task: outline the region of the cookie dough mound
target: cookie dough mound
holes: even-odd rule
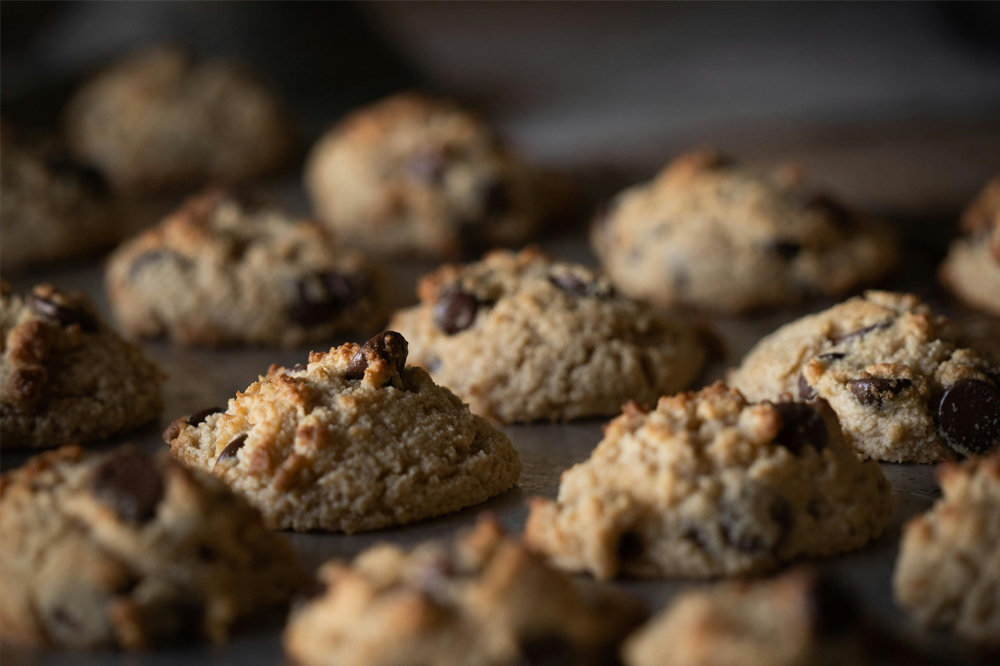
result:
[[[685,154],[666,167],[652,182],[623,190],[595,220],[591,236],[592,245],[611,281],[625,294],[664,307],[683,305],[727,312],[742,312],[762,307],[796,303],[818,294],[836,296],[883,277],[896,262],[895,243],[889,231],[822,196],[810,196],[800,184],[797,170],[789,167],[771,173],[727,162],[710,150]]]
[[[116,212],[107,183],[98,171],[73,160],[53,145],[21,143],[5,125],[2,134],[2,159],[0,163],[0,262],[5,273],[16,271],[28,265],[79,256],[117,241],[121,233]]]
[[[519,252],[494,251],[479,262],[463,266],[445,266],[425,277],[419,285],[420,305],[398,313],[391,324],[412,343],[412,362],[428,369],[436,381],[452,389],[477,413],[500,422],[560,421],[587,416],[616,414],[629,399],[651,404],[660,396],[682,390],[694,380],[704,365],[706,352],[695,329],[616,293],[608,281],[582,266],[553,261],[534,248]]]
[[[174,422],[164,435],[173,455],[192,466],[212,471],[261,510],[268,525],[274,528],[355,532],[412,522],[477,504],[514,486],[522,466],[508,438],[480,417],[472,415],[455,395],[436,384],[421,368],[405,367],[407,343],[398,333],[385,332],[360,345],[349,343],[325,353],[311,352],[308,363],[289,368],[273,366],[265,376],[229,402],[228,410],[209,409]]]
[[[827,400],[839,418],[848,442],[863,456],[885,461],[929,463],[953,458],[955,454],[986,454],[1000,443],[1000,372],[990,360],[971,349],[960,348],[957,332],[946,318],[936,315],[914,295],[871,291],[821,312],[787,324],[758,343],[728,380],[751,400],[774,399],[786,391],[807,400],[817,395]]]
[[[859,461],[844,442],[836,417],[822,401],[751,404],[738,392],[718,383],[699,392],[661,398],[653,412],[627,404],[623,414],[606,425],[604,438],[588,460],[563,473],[557,501],[533,499],[524,537],[529,545],[549,555],[557,566],[572,571],[589,571],[602,580],[621,574],[697,578],[761,573],[801,556],[828,556],[859,548],[880,534],[892,516],[891,490],[877,463]]]
[[[940,270],[941,281],[960,299],[971,306],[1000,316],[1000,176],[988,184],[981,194],[967,209],[961,221],[961,228],[965,235],[952,243],[947,257]]]
[[[990,456],[958,464],[948,463],[939,467],[938,476],[943,495],[928,512],[911,520],[905,527],[893,581],[895,601],[923,623],[948,628],[968,640],[1000,646],[1000,452]]]
[[[449,544],[428,542],[407,553],[396,545],[377,545],[362,553],[351,563],[332,561],[322,567],[319,574],[326,591],[292,614],[283,641],[289,657],[302,666],[337,664],[343,666],[512,666],[541,663],[586,665],[609,664],[619,642],[642,617],[641,607],[615,590],[595,585],[578,585],[568,576],[547,566],[542,559],[502,533],[494,520],[482,517],[474,529]]]
[[[128,57],[95,76],[79,90],[69,104],[66,117],[66,128],[71,148],[80,159],[98,166],[108,175],[116,188],[128,192],[145,192],[200,185],[210,181],[229,183],[257,177],[283,166],[291,156],[293,146],[292,129],[284,107],[274,95],[244,69],[222,61],[196,65],[179,49],[159,46]]]
[[[0,448],[55,447],[72,443],[87,444],[130,430],[155,418],[162,411],[161,385],[164,378],[157,366],[146,358],[139,348],[127,342],[98,318],[90,299],[81,293],[63,293],[46,284],[38,286],[24,299],[14,294],[6,283],[0,283],[0,338],[3,342],[0,372]]]
[[[459,255],[463,249],[500,245],[519,245],[535,234],[554,205],[544,175],[532,170],[506,149],[483,121],[453,104],[413,94],[398,94],[351,114],[323,136],[313,148],[306,167],[305,183],[317,214],[346,241],[379,253],[424,255],[431,257]]]
[[[0,584],[0,611],[5,643],[33,646],[144,648],[192,636],[205,636],[222,643],[233,622],[263,607],[286,602],[303,578],[289,543],[263,526],[259,514],[209,475],[189,470],[163,455],[154,460],[128,446],[104,455],[88,455],[74,446],[38,455],[16,471],[4,474],[0,483]]]
[[[623,650],[627,666],[832,666],[904,664],[925,663],[919,657],[863,618],[854,599],[830,579],[807,570],[798,569],[766,582],[740,582],[720,584],[710,589],[688,592],[673,602],[667,610],[630,638]]]
[[[109,296],[120,321],[132,335],[148,337],[167,336],[182,344],[212,346],[238,343],[293,346],[348,330],[370,332],[384,322],[384,301],[379,270],[360,253],[344,253],[320,225],[292,218],[242,192],[213,189],[191,198],[156,227],[126,243],[114,253],[108,265],[106,282]]]

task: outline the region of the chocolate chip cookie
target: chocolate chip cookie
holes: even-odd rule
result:
[[[145,50],[117,62],[83,85],[70,102],[66,114],[66,129],[71,149],[78,158],[102,168],[117,189],[127,192],[144,192],[202,185],[209,181],[229,183],[257,177],[283,166],[291,156],[294,141],[291,125],[282,103],[248,71],[231,63],[219,61],[196,64],[182,50],[163,46]]]
[[[943,495],[928,512],[913,519],[905,527],[893,581],[895,601],[922,623],[947,628],[972,641],[1000,646],[1000,452],[960,464],[948,463],[938,467],[938,478]]]
[[[107,289],[120,323],[133,335],[147,337],[167,336],[181,344],[209,346],[244,344],[294,346],[346,330],[370,332],[385,321],[381,274],[361,253],[344,253],[324,229],[311,221],[297,220],[244,192],[213,189],[190,199],[160,224],[117,249],[107,267]]]
[[[229,401],[228,409],[212,408],[175,421],[164,435],[173,455],[192,467],[210,470],[259,508],[270,527],[300,530],[337,530],[350,533],[406,523],[475,505],[514,486],[522,466],[508,438],[480,417],[474,415],[448,390],[435,384],[423,369],[406,366],[407,342],[400,334],[385,331],[362,345],[349,343],[326,352],[311,352],[308,362],[289,368],[272,366],[267,375]]]
[[[718,383],[699,392],[661,398],[652,412],[631,404],[605,427],[605,436],[588,460],[563,473],[557,500],[533,499],[525,533],[528,545],[546,554],[563,570],[589,571],[602,580],[621,574],[697,578],[761,573],[803,556],[827,556],[859,548],[880,534],[892,516],[891,489],[876,462],[860,462],[845,443],[835,415],[822,401],[749,404],[739,392]]]
[[[1000,445],[1000,366],[973,350],[961,347],[957,331],[947,319],[934,313],[914,295],[870,291],[827,310],[792,322],[763,339],[744,359],[742,365],[729,375],[729,382],[752,400],[773,399],[785,392],[807,399],[818,396],[827,400],[840,419],[848,442],[862,456],[884,461],[929,463],[966,455],[987,453]]]
[[[615,590],[585,582],[575,583],[570,577],[547,566],[543,559],[504,535],[494,520],[486,518],[452,543],[426,543],[408,552],[391,544],[374,546],[350,562],[330,561],[319,570],[326,591],[294,612],[283,635],[286,652],[300,666],[335,664],[343,666],[409,666],[417,664],[444,666],[519,666],[523,664],[570,664],[582,666],[613,663],[615,648],[629,630],[642,619],[642,608]]]
[[[305,184],[318,216],[348,242],[379,253],[455,256],[464,250],[497,245],[519,245],[536,233],[554,201],[546,198],[546,179],[508,150],[482,120],[451,103],[414,94],[398,94],[353,113],[330,130],[313,148],[306,167]]]
[[[0,615],[4,643],[29,646],[63,646],[75,648],[117,647],[139,649],[188,637],[206,637],[221,643],[235,621],[266,606],[285,602],[303,581],[293,550],[283,537],[267,530],[254,510],[209,475],[189,470],[164,455],[153,459],[128,446],[103,455],[88,455],[75,445],[42,454],[0,479],[0,583]]]
[[[629,399],[652,403],[660,396],[682,390],[699,374],[707,355],[696,331],[690,326],[616,293],[610,283],[585,267],[552,260],[533,247],[520,252],[493,251],[481,261],[464,266],[444,266],[424,278],[418,287],[421,305],[396,313],[391,326],[405,335],[412,345],[412,362],[428,369],[434,379],[456,392],[474,412],[500,422],[557,421],[588,416],[616,414]]]
[[[162,373],[138,348],[127,342],[99,319],[89,298],[81,293],[64,293],[47,284],[37,286],[24,298],[14,294],[5,282],[0,284],[0,338],[3,342],[0,375],[0,448],[53,447],[74,443],[87,444],[130,430],[155,418],[162,409],[161,391]]]
[[[961,229],[964,235],[952,243],[947,257],[940,270],[941,281],[960,299],[971,306],[1000,316],[1000,176],[989,183],[976,199],[968,207],[961,220]]]
[[[713,151],[697,151],[679,157],[650,182],[624,190],[598,213],[592,226],[591,243],[611,281],[625,294],[666,308],[681,305],[727,312],[742,312],[761,307],[791,304],[819,295],[836,296],[880,278],[892,269],[897,258],[892,235],[884,228],[828,198],[811,194],[802,186],[798,170],[790,167],[768,171],[726,161]]]

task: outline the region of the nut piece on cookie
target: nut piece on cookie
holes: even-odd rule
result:
[[[623,652],[626,666],[806,666],[921,664],[926,662],[863,616],[852,596],[832,579],[805,569],[797,569],[768,581],[725,583],[684,594],[626,642]]]
[[[787,391],[804,399],[818,396],[826,400],[837,414],[849,444],[862,456],[884,461],[929,463],[952,459],[957,455],[985,454],[1000,445],[1000,366],[976,351],[961,347],[956,329],[945,317],[936,315],[914,295],[869,291],[820,313],[787,324],[759,342],[727,380],[752,400],[774,399]]]
[[[504,535],[494,519],[481,517],[476,527],[450,543],[427,542],[408,552],[392,544],[375,545],[350,562],[332,561],[320,568],[319,577],[326,591],[293,612],[284,634],[286,654],[301,666],[336,664],[343,666],[407,666],[413,664],[516,666],[523,664],[572,664],[582,666],[612,663],[617,646],[630,629],[643,620],[643,608],[619,591],[589,582],[575,583],[570,577],[549,567],[542,558]]]
[[[513,487],[520,475],[521,463],[507,436],[473,413],[449,390],[437,385],[423,369],[406,366],[407,344],[401,335],[391,331],[379,334],[362,345],[349,343],[325,353],[311,352],[308,363],[289,368],[272,366],[267,375],[230,400],[227,410],[211,408],[173,422],[164,435],[173,455],[192,467],[210,470],[258,508],[271,528],[355,532],[403,524],[472,506]]]
[[[70,147],[78,158],[102,168],[117,189],[129,193],[165,190],[215,183],[232,183],[261,176],[282,167],[289,160],[294,146],[293,129],[283,104],[246,69],[221,61],[195,65],[183,50],[165,45],[137,53],[111,66],[84,84],[69,103],[65,121]]]
[[[950,629],[967,640],[1000,647],[1000,451],[989,456],[960,463],[946,463],[938,468],[938,477],[943,495],[928,512],[914,518],[905,526],[893,580],[894,597],[898,605],[910,612],[921,623]]]
[[[215,346],[235,344],[295,346],[346,330],[370,332],[385,321],[381,272],[363,254],[343,251],[323,227],[311,221],[298,220],[242,191],[212,189],[190,198],[156,227],[123,244],[109,259],[106,278],[108,294],[119,320],[132,335],[147,337],[165,336],[185,345]]]
[[[428,257],[457,256],[464,251],[499,245],[520,245],[534,235],[560,204],[558,192],[551,190],[548,176],[529,167],[508,150],[482,120],[453,104],[415,94],[398,94],[352,113],[323,136],[313,148],[306,167],[305,184],[317,215],[348,242],[378,253],[423,255]]]
[[[990,182],[966,210],[961,221],[963,236],[953,241],[948,254],[940,269],[939,277],[944,285],[962,301],[975,308],[1000,316],[1000,175]]]
[[[477,413],[499,422],[561,421],[588,416],[616,415],[629,399],[651,404],[662,395],[682,390],[698,376],[707,356],[697,330],[676,319],[616,293],[609,282],[584,266],[551,260],[534,247],[517,252],[501,250],[488,253],[482,261],[462,266],[445,265],[424,278],[419,284],[420,305],[397,313],[390,324],[410,341],[412,363],[427,368],[435,380],[453,390]]]
[[[0,449],[56,447],[72,443],[87,444],[133,429],[155,418],[162,410],[161,387],[164,377],[156,365],[145,357],[140,349],[126,341],[99,319],[90,299],[80,292],[64,293],[47,284],[38,285],[24,299],[13,293],[5,281],[0,286],[0,339],[3,345],[0,372]]]
[[[594,219],[590,241],[610,279],[623,293],[661,307],[685,306],[736,313],[763,307],[791,304],[819,295],[836,296],[885,276],[896,263],[895,242],[886,228],[847,209],[827,197],[811,193],[801,186],[797,169],[787,167],[771,171],[729,162],[710,149],[681,155],[651,181],[622,191]]]
[[[836,417],[823,401],[749,404],[739,392],[717,383],[699,392],[661,398],[652,412],[630,405],[606,426],[604,438],[588,460],[563,472],[557,501],[534,498],[525,531],[527,545],[547,554],[555,565],[570,571],[588,571],[602,580],[621,575],[698,578],[762,573],[800,557],[828,556],[860,548],[882,532],[892,515],[891,489],[876,462],[860,462],[844,442]]]
[[[89,454],[72,445],[34,457],[21,468],[4,474],[0,483],[0,583],[0,614],[4,643],[27,646],[60,646],[76,648],[118,647],[135,650],[192,637],[206,637],[216,642],[224,642],[232,623],[265,607],[284,603],[305,581],[289,543],[263,526],[258,513],[210,475],[189,470],[164,454],[154,459],[128,445],[106,454]]]

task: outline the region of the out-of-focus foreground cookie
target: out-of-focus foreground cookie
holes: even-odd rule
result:
[[[81,293],[64,293],[47,284],[37,286],[24,298],[14,294],[5,282],[0,282],[0,335],[3,356],[0,371],[0,448],[54,447],[72,443],[86,444],[130,430],[155,418],[162,411],[161,385],[164,378],[157,366],[146,358],[140,349],[126,341],[99,319],[89,298]]]
[[[950,463],[939,467],[938,477],[944,496],[927,512],[911,520],[905,527],[893,581],[895,601],[924,624],[951,629],[964,638],[996,647],[1000,646],[1000,452],[987,457],[968,461],[960,464]]]
[[[137,53],[110,66],[83,85],[70,102],[66,114],[66,128],[70,147],[79,158],[102,168],[117,189],[127,192],[143,192],[202,185],[208,182],[230,183],[261,176],[284,165],[291,155],[293,144],[291,125],[282,103],[247,70],[222,61],[195,65],[184,51],[164,45]]]
[[[729,312],[742,312],[756,308],[796,303],[817,295],[836,296],[885,276],[896,264],[895,240],[886,229],[823,196],[810,195],[800,182],[797,170],[789,167],[772,171],[743,166],[724,160],[712,150],[684,154],[665,168],[653,181],[624,190],[593,221],[591,243],[611,281],[624,293],[665,308],[680,305]]]
[[[948,255],[940,270],[941,281],[957,296],[969,305],[1000,316],[1000,176],[987,185],[977,198],[969,205],[962,218],[960,226],[964,236],[952,242]]]
[[[707,353],[694,328],[616,293],[608,281],[580,265],[553,261],[534,248],[518,252],[494,251],[479,262],[463,266],[445,266],[425,277],[419,285],[420,305],[396,314],[391,325],[411,342],[413,363],[427,368],[435,380],[455,391],[477,413],[501,422],[557,421],[615,414],[629,399],[651,404],[660,396],[681,390],[691,383],[703,367]]]
[[[128,446],[103,455],[87,455],[78,447],[66,447],[31,458],[22,468],[5,474],[0,481],[0,580],[0,619],[5,643],[24,646],[113,647],[137,649],[193,637],[206,637],[222,643],[234,621],[262,608],[287,601],[304,580],[290,544],[263,526],[258,513],[211,476],[186,469],[165,455],[152,459]]]
[[[546,177],[527,166],[506,148],[482,120],[451,103],[414,94],[397,94],[353,113],[332,128],[313,148],[306,167],[305,183],[317,214],[348,242],[379,253],[457,256],[465,249],[521,244],[537,233],[556,202],[547,190]]]
[[[211,408],[174,422],[164,435],[173,455],[193,467],[210,470],[260,509],[270,527],[300,530],[334,530],[354,532],[402,524],[472,506],[513,487],[520,473],[521,463],[507,436],[473,413],[450,391],[435,384],[422,368],[406,367],[407,343],[398,333],[385,332],[360,345],[349,343],[325,353],[311,352],[308,363],[289,368],[272,366],[267,375],[230,400],[228,410]]]
[[[601,579],[623,574],[697,578],[765,572],[798,557],[834,555],[861,547],[881,533],[892,516],[891,488],[876,463],[860,461],[845,444],[836,417],[822,401],[749,404],[739,392],[718,383],[699,392],[661,398],[655,410],[647,411],[632,405],[606,426],[605,435],[589,459],[563,473],[557,500],[533,499],[525,533],[527,544],[549,555],[556,566],[573,571],[589,571]]]
[[[850,444],[862,456],[893,462],[935,462],[961,455],[985,454],[1000,444],[1000,367],[976,351],[960,347],[959,332],[945,317],[936,315],[914,295],[871,291],[821,312],[787,324],[758,343],[729,378],[729,383],[753,400],[774,399],[786,391],[807,400],[817,396],[827,400],[837,414]]]
[[[125,329],[134,335],[148,337],[167,336],[182,344],[211,346],[242,343],[290,346],[325,338],[344,330],[369,333],[385,321],[380,271],[360,253],[344,253],[326,230],[311,221],[297,220],[246,193],[214,189],[191,198],[160,224],[120,247],[109,261],[106,281],[110,300]]]
[[[426,543],[409,552],[390,544],[376,546],[362,553],[351,563],[332,561],[323,566],[319,574],[326,591],[293,612],[284,636],[285,651],[301,666],[336,664],[343,666],[510,666],[525,664],[571,664],[582,666],[611,663],[619,641],[644,617],[642,607],[615,590],[587,583],[577,584],[568,576],[547,566],[543,559],[504,535],[495,521],[483,517],[474,529],[451,543]]]

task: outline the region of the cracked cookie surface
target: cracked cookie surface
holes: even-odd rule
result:
[[[971,306],[1000,316],[1000,176],[991,181],[969,206],[962,217],[960,226],[964,235],[952,242],[949,252],[940,270],[941,281],[960,299]]]
[[[803,398],[820,397],[828,401],[837,414],[849,443],[860,455],[884,461],[929,463],[954,458],[956,454],[985,454],[1000,444],[1000,370],[993,360],[960,345],[959,333],[945,317],[937,316],[914,295],[871,291],[821,312],[787,324],[758,343],[729,378],[729,382],[752,400],[773,399],[785,392]]]
[[[406,340],[397,333],[385,332],[360,345],[349,343],[324,353],[311,352],[308,363],[289,368],[275,367],[231,401],[227,409],[207,410],[175,421],[164,435],[173,455],[192,467],[210,470],[259,508],[272,528],[356,532],[412,522],[475,505],[514,486],[522,465],[507,436],[473,413],[452,393],[437,384],[420,368],[406,367]]]
[[[700,373],[707,355],[697,332],[690,326],[616,293],[608,281],[582,266],[552,260],[533,247],[519,252],[493,251],[480,262],[462,266],[444,266],[422,279],[418,289],[421,305],[397,313],[390,324],[410,341],[412,362],[428,369],[434,379],[457,393],[475,412],[500,422],[561,421],[580,417],[616,414],[629,399],[652,404],[659,396],[683,389]]]
[[[591,232],[591,244],[612,282],[625,294],[664,307],[685,306],[729,312],[741,312],[762,307],[796,303],[817,295],[835,296],[880,278],[892,269],[896,260],[895,242],[888,231],[824,196],[810,195],[801,185],[797,169],[787,168],[770,172],[730,163],[708,149],[681,155],[650,182],[634,186],[617,195],[596,217]]]
[[[155,418],[162,410],[161,387],[164,377],[156,365],[147,359],[139,348],[126,341],[99,319],[90,299],[81,293],[64,293],[47,284],[37,286],[24,298],[12,292],[5,282],[0,287],[0,334],[3,355],[0,382],[0,448],[55,447],[73,443],[86,444],[130,430]]]
[[[165,455],[153,459],[128,446],[106,454],[88,454],[74,445],[41,454],[0,479],[0,584],[0,611],[5,643],[28,646],[113,647],[140,649],[189,637],[207,637],[222,643],[234,621],[264,607],[284,603],[305,580],[290,544],[264,526],[258,513],[209,475],[189,470]]]
[[[131,334],[146,337],[166,336],[183,344],[209,346],[244,344],[293,346],[348,330],[369,333],[384,321],[384,299],[380,271],[360,253],[343,251],[325,229],[312,222],[296,219],[239,191],[213,189],[191,198],[156,227],[123,244],[109,259],[106,278],[108,293],[119,320]]]
[[[699,392],[661,398],[652,412],[630,405],[605,427],[605,435],[588,460],[563,472],[557,500],[533,499],[525,533],[527,545],[547,554],[556,565],[571,571],[589,571],[601,579],[622,575],[698,578],[762,573],[798,557],[827,556],[859,548],[881,533],[892,516],[891,489],[876,462],[860,462],[844,442],[836,417],[823,402],[748,403],[739,392],[718,383]]]

